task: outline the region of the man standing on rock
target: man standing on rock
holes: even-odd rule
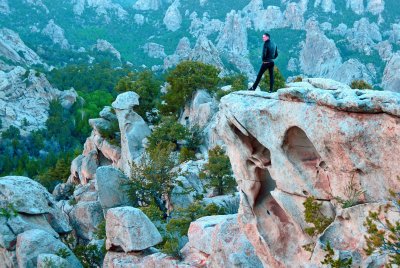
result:
[[[261,66],[255,82],[254,82],[253,86],[248,89],[251,90],[255,90],[257,87],[262,77],[266,70],[270,71],[269,72],[270,80],[270,88],[268,92],[272,93],[274,81],[274,72],[273,74],[274,66],[274,59],[276,59],[278,55],[278,50],[276,45],[270,40],[270,36],[267,32],[263,34],[263,39],[264,43],[262,55],[262,64]]]

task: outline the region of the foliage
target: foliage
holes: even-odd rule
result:
[[[248,80],[246,76],[242,74],[236,74],[231,76],[223,77],[220,82],[221,86],[226,85],[231,85],[231,89],[227,91],[220,89],[216,92],[216,96],[217,100],[219,100],[224,96],[230,93],[241,90],[247,90]]]
[[[65,248],[59,248],[57,252],[54,254],[60,257],[65,259],[66,258],[67,258],[72,254]]]
[[[388,217],[388,212],[394,208],[398,214],[400,211],[400,193],[390,192],[391,198],[390,203],[384,207],[380,206],[377,212],[370,211],[369,215],[363,225],[367,228],[367,234],[365,237],[367,246],[364,250],[368,256],[376,252],[382,254],[386,254],[390,257],[389,263],[389,267],[400,265],[400,221],[392,222]]]
[[[11,204],[7,204],[5,207],[1,207],[0,210],[0,217],[6,217],[4,218],[9,219],[18,216],[18,212],[14,206],[14,205],[10,203]]]
[[[304,79],[300,76],[298,76],[292,81],[295,82],[302,82],[303,80]]]
[[[86,245],[77,245],[73,250],[73,251],[76,256],[81,262],[84,268],[94,268],[101,267],[103,261],[104,255],[101,249],[100,249],[94,244],[90,244]]]
[[[199,89],[205,89],[211,93],[215,91],[219,81],[219,77],[218,76],[219,70],[213,66],[199,62],[187,61],[183,61],[177,65],[175,69],[168,74],[166,79],[170,86],[167,93],[162,98],[164,104],[160,105],[160,111],[162,115],[173,116],[178,117],[182,108],[185,106],[186,102],[190,100],[194,92]]]
[[[109,143],[119,146],[121,141],[120,140],[120,136],[116,134],[120,132],[120,130],[118,120],[114,120],[112,121],[111,121],[109,126],[103,128],[99,126],[101,125],[98,126],[98,130],[101,136],[106,139]]]
[[[41,184],[44,186],[51,192],[57,184],[65,182],[68,178],[70,174],[70,168],[72,160],[72,156],[71,155],[67,155],[65,156],[67,157],[58,159],[55,165],[43,173],[37,176],[36,180]]]
[[[352,258],[348,259],[340,259],[340,256],[339,258],[335,260],[334,257],[334,252],[328,241],[326,248],[324,249],[327,253],[324,258],[324,259],[321,263],[321,264],[330,265],[331,268],[351,268],[352,262]]]
[[[149,204],[149,205],[141,207],[140,208],[145,215],[154,223],[160,222],[164,220],[165,213],[162,211],[160,209],[155,202],[153,202]]]
[[[97,239],[105,239],[106,237],[106,221],[105,218],[102,222],[101,221],[97,227],[97,229],[94,233]]]
[[[351,88],[354,89],[372,89],[372,86],[370,84],[363,80],[353,80],[350,85]]]
[[[315,236],[322,233],[333,221],[333,219],[329,217],[326,217],[321,211],[322,204],[315,200],[315,199],[312,195],[311,197],[307,197],[306,201],[303,204],[305,208],[304,215],[305,213],[305,222],[313,224],[313,227],[305,228],[305,232],[311,236]]]
[[[170,144],[171,145],[159,144],[154,148],[147,151],[138,165],[134,162],[131,163],[131,174],[129,182],[126,183],[126,191],[134,207],[151,205],[153,202],[163,211],[165,210],[165,206],[163,206],[163,196],[170,194],[174,183],[175,173],[171,171],[175,164],[170,155],[174,146]]]
[[[204,166],[204,170],[205,169],[201,175],[202,178],[209,180],[208,186],[216,189],[219,196],[227,193],[234,192],[236,188],[236,183],[235,179],[232,174],[232,170],[229,158],[222,149],[221,147],[217,146],[215,148],[209,151],[209,158],[208,163]]]
[[[182,147],[180,151],[179,158],[179,162],[182,163],[183,163],[190,160],[195,160],[195,153],[194,151],[189,149],[186,147]]]
[[[274,82],[273,91],[277,91],[278,89],[285,88],[286,86],[285,78],[284,77],[281,72],[277,66],[275,66],[274,69]],[[265,89],[268,91],[270,87],[269,88],[270,81],[268,69],[264,74],[264,78],[262,79],[260,83],[260,87],[261,89]]]
[[[159,144],[166,145],[173,144],[176,148],[178,140],[184,140],[188,139],[191,134],[186,128],[179,123],[172,117],[163,117],[160,124],[153,131],[150,136],[148,136],[149,145],[148,150],[154,150]]]
[[[168,254],[170,254],[178,257],[180,253],[179,252],[183,245],[181,242],[181,237],[186,236],[189,229],[190,223],[202,217],[214,215],[221,215],[225,214],[224,209],[214,204],[211,204],[205,207],[201,204],[199,202],[195,202],[186,208],[180,208],[174,211],[173,218],[167,223],[166,228],[167,233],[164,238],[164,244],[160,246],[162,246],[162,251]]]
[[[133,109],[144,119],[148,119],[146,113],[150,113],[159,105],[160,95],[160,91],[161,81],[157,79],[151,71],[147,70],[138,73],[130,73],[126,76],[120,79],[114,89],[118,92],[134,91],[140,96],[139,105]]]
[[[344,189],[344,193],[345,199],[344,199],[340,197],[335,197],[336,200],[341,204],[342,204],[342,208],[347,208],[360,204],[360,199],[363,194],[364,194],[365,190],[360,190],[357,185],[354,181],[354,175],[352,178],[345,187]]]
[[[43,266],[44,264],[43,268],[67,268],[66,264],[62,264],[62,266],[60,266],[54,262],[51,258],[46,257],[46,258],[43,259]]]

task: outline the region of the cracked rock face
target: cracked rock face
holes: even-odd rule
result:
[[[42,31],[42,33],[50,38],[54,44],[58,44],[60,45],[62,49],[68,49],[71,47],[70,46],[67,39],[66,39],[64,35],[64,31],[61,27],[56,24],[55,24],[54,20],[50,20],[47,25]]]
[[[365,234],[362,224],[372,203],[380,205],[389,194],[389,188],[399,192],[400,186],[395,177],[400,173],[400,167],[392,162],[400,152],[400,124],[400,98],[396,93],[353,90],[349,90],[347,85],[324,79],[306,79],[301,83],[292,83],[289,88],[281,89],[273,95],[264,93],[240,92],[230,94],[222,98],[218,118],[219,133],[225,142],[241,195],[241,202],[239,210],[239,221],[242,229],[257,251],[257,255],[266,267],[298,267],[304,265],[320,265],[321,249],[330,240],[336,253],[348,250],[353,257],[353,264],[366,268],[370,260],[364,253],[365,241],[354,243],[351,229],[361,237]],[[318,237],[310,237],[303,230],[311,226],[305,222],[303,201],[310,195],[322,200],[324,215],[335,219],[328,229]],[[341,205],[334,201],[335,196],[346,199],[345,189],[352,180],[360,190],[366,190],[357,200],[364,204],[346,217],[340,216],[344,213]],[[314,254],[303,250],[303,246],[312,243],[315,247]],[[332,237],[332,233],[341,233],[340,240],[336,236]],[[383,264],[377,261],[376,265]]]

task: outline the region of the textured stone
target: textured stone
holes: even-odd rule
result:
[[[19,267],[34,268],[37,264],[37,257],[41,254],[45,253],[56,254],[60,249],[65,250],[70,254],[66,259],[72,266],[77,268],[82,267],[79,261],[71,250],[65,245],[60,241],[53,236],[46,232],[41,230],[33,229],[35,230],[30,230],[18,235],[17,240],[16,252],[18,264]]]
[[[72,210],[70,214],[71,223],[79,238],[86,240],[86,241],[94,239],[94,233],[97,229],[98,226],[104,219],[102,208],[100,202],[96,201],[86,202],[82,201],[77,203]]]
[[[143,48],[144,51],[149,57],[154,58],[161,58],[161,59],[166,57],[165,51],[164,50],[164,46],[161,45],[156,43],[150,42],[151,43],[146,43]]]
[[[400,92],[400,78],[398,74],[399,74],[400,68],[400,53],[395,53],[390,59],[386,65],[383,75],[382,80],[382,87],[386,90],[397,92]]]
[[[58,44],[63,49],[69,49],[70,47],[68,40],[65,38],[64,31],[61,27],[56,24],[55,23],[53,19],[51,19],[46,26],[42,31],[42,34],[49,37],[52,41],[54,44]]]
[[[162,242],[162,238],[156,227],[154,225],[140,209],[129,207],[121,207],[117,208],[108,209],[106,216],[106,233],[107,237],[106,244],[106,248],[109,249],[113,247],[121,247],[124,252],[138,251],[146,249],[158,244],[158,243]]]
[[[141,10],[157,10],[161,8],[162,2],[161,0],[137,0],[133,6],[134,9]]]
[[[37,268],[49,268],[49,263],[50,263],[56,267],[60,267],[67,268],[71,267],[67,260],[65,260],[65,259],[53,254],[39,254],[37,258]]]
[[[124,190],[124,185],[129,179],[120,171],[110,166],[104,166],[100,167],[96,170],[96,188],[98,192],[99,200],[103,209],[106,209],[120,206],[129,205],[129,199],[126,192]]]
[[[95,46],[93,47],[99,51],[104,52],[108,52],[112,54],[114,56],[119,60],[121,60],[121,55],[119,51],[115,49],[113,45],[106,40],[100,39],[98,39]]]
[[[240,230],[236,214],[231,215],[211,216],[201,218],[191,223],[188,233],[189,241],[182,250],[185,262],[195,267],[206,264],[207,267],[264,267],[256,255],[254,249],[243,233]]]
[[[18,267],[17,259],[15,251],[9,251],[1,247],[0,248],[0,262],[3,266],[5,268],[13,268]]]
[[[179,0],[175,0],[169,7],[166,12],[163,21],[169,31],[175,32],[176,31],[181,27],[182,19],[182,18],[181,14],[179,10],[180,6],[180,2]]]
[[[239,210],[239,224],[256,250],[258,256],[265,266],[280,267],[297,267],[305,265],[318,267],[324,255],[320,250],[314,250],[313,254],[304,250],[303,246],[311,243],[324,244],[329,233],[335,244],[335,252],[349,250],[357,263],[362,267],[371,262],[366,256],[358,253],[365,247],[359,239],[366,233],[362,224],[363,220],[355,211],[353,223],[344,222],[341,206],[335,201],[337,197],[347,199],[346,187],[352,182],[359,189],[365,191],[359,198],[359,202],[382,202],[388,195],[390,189],[396,192],[400,191],[396,177],[400,172],[399,167],[391,162],[399,153],[399,136],[400,99],[398,94],[384,91],[349,90],[346,85],[334,84],[331,80],[317,79],[305,79],[302,86],[280,89],[275,95],[261,92],[242,92],[232,93],[222,98],[218,115],[218,130],[224,141],[241,194],[241,202]],[[307,196],[313,196],[323,201],[323,214],[335,219],[322,236],[310,237],[303,230],[309,226],[304,219],[304,208],[302,204]],[[355,236],[360,243],[353,243]],[[366,215],[369,208],[362,211]]]

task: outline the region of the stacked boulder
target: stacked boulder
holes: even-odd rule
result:
[[[20,267],[35,267],[44,261],[56,258],[58,262],[67,264],[67,267],[82,267],[81,263],[67,246],[61,241],[61,237],[71,232],[72,228],[70,224],[67,216],[62,210],[58,208],[55,200],[51,194],[40,184],[26,177],[10,176],[0,178],[0,207],[2,208],[0,212],[0,264],[7,268]],[[63,251],[69,255],[63,259],[55,255]]]

